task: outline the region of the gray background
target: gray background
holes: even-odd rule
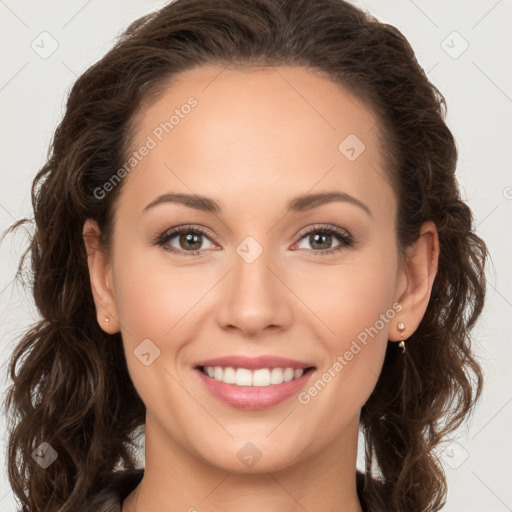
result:
[[[474,334],[476,349],[484,366],[486,381],[484,395],[469,426],[460,430],[456,439],[449,440],[439,452],[447,473],[449,492],[446,511],[501,512],[512,510],[512,435],[511,337],[512,291],[510,258],[512,241],[511,231],[512,189],[511,159],[512,125],[511,34],[512,0],[447,1],[439,0],[354,1],[381,19],[398,27],[410,41],[421,64],[446,98],[448,106],[447,121],[456,138],[459,151],[458,175],[463,194],[473,210],[478,232],[488,244],[492,257],[488,272],[488,302]],[[111,47],[117,34],[137,17],[161,7],[165,2],[134,0],[88,0],[28,1],[0,0],[0,47],[2,64],[0,72],[1,136],[0,165],[0,228],[1,232],[16,219],[31,215],[30,186],[35,174],[43,164],[52,135],[63,113],[66,95],[77,76],[98,59]],[[9,381],[5,367],[14,344],[37,315],[30,295],[13,282],[15,267],[26,239],[22,229],[17,235],[8,237],[0,248],[0,301],[1,335],[0,375],[3,400]],[[6,443],[2,436],[0,487],[0,512],[15,512],[15,502],[7,482],[5,462]],[[5,431],[5,418],[0,415],[0,433]]]

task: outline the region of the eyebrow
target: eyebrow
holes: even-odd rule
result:
[[[337,191],[332,191],[298,196],[291,199],[287,205],[287,212],[304,212],[332,202],[347,202],[355,205],[359,207],[372,217],[372,213],[368,206],[358,199],[346,193]],[[206,212],[215,213],[221,213],[221,208],[215,200],[204,196],[179,193],[167,193],[159,196],[152,201],[144,208],[144,212],[160,204],[167,203],[177,203],[195,209]]]

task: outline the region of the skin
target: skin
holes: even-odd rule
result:
[[[274,511],[361,511],[355,481],[359,412],[377,383],[388,342],[404,339],[396,328],[399,321],[406,323],[405,339],[417,328],[425,312],[437,268],[439,250],[436,228],[430,221],[422,226],[420,237],[402,259],[397,249],[395,229],[396,197],[386,177],[375,114],[351,94],[322,75],[301,67],[235,69],[206,66],[182,73],[144,113],[137,126],[136,149],[171,112],[193,95],[199,103],[124,179],[116,210],[112,247],[109,254],[98,246],[99,227],[91,219],[84,224],[84,238],[99,325],[108,333],[121,331],[131,379],[147,408],[145,438],[145,476],[123,503],[123,512],[213,510]],[[199,360],[229,355],[277,355],[311,363],[317,368],[308,383],[314,383],[365,329],[372,325],[398,301],[402,308],[309,403],[302,405],[294,396],[269,409],[248,411],[231,407],[211,395],[192,368]],[[157,236],[182,223],[203,227],[209,235],[198,240],[202,255],[173,254],[153,242]],[[287,213],[285,206],[291,197],[323,191],[343,191],[368,206],[371,216],[352,202],[330,202],[305,212]],[[223,211],[216,213],[202,212],[177,203],[164,203],[142,212],[161,193],[203,194],[216,200]],[[353,246],[346,246],[335,236],[323,243],[301,233],[316,224],[341,227],[354,237]],[[337,147],[349,134],[356,134],[367,148],[352,162]],[[235,250],[247,236],[253,237],[264,251],[249,265]],[[133,352],[148,337],[160,349],[160,356],[146,367]],[[250,441],[263,456],[252,467],[245,467],[236,453]],[[194,250],[175,237],[166,244],[182,252]],[[313,250],[324,251],[341,245],[343,249],[330,255],[312,254]]]

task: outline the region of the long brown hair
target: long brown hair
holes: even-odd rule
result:
[[[366,483],[363,496],[371,511],[438,511],[446,499],[446,479],[434,451],[443,437],[457,429],[470,415],[481,392],[482,374],[471,348],[470,331],[481,312],[485,295],[484,269],[487,253],[485,243],[475,234],[470,208],[461,200],[455,176],[457,153],[453,137],[445,122],[445,98],[427,78],[403,34],[342,0],[178,0],[131,23],[108,53],[79,77],[70,92],[64,116],[54,135],[48,159],[33,181],[32,196],[35,226],[30,243],[19,264],[18,275],[28,253],[31,257],[34,301],[42,318],[22,337],[9,362],[11,385],[5,403],[6,411],[13,410],[9,433],[8,458],[10,483],[25,512],[76,511],[84,499],[103,488],[118,468],[134,469],[133,432],[145,422],[145,408],[128,374],[120,332],[109,336],[97,324],[82,234],[85,219],[95,219],[101,229],[103,246],[108,249],[111,240],[113,206],[121,187],[116,187],[103,197],[96,193],[126,161],[142,104],[157,97],[175,74],[204,64],[235,65],[298,65],[321,71],[356,95],[380,117],[379,133],[385,148],[386,170],[398,197],[397,240],[401,250],[417,240],[422,222],[432,220],[437,226],[440,243],[439,267],[426,313],[403,354],[390,342],[377,386],[360,413],[365,440]],[[45,470],[32,458],[32,451],[46,441],[59,455]],[[22,218],[6,232],[30,221]]]

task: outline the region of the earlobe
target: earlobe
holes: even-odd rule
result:
[[[407,248],[407,252],[403,276],[406,284],[398,299],[403,308],[397,318],[395,326],[390,329],[388,337],[389,341],[405,341],[418,327],[426,311],[430,297],[435,277],[437,273],[439,253],[439,241],[436,226],[432,221],[427,221],[421,227],[419,238],[414,244]]]
[[[100,230],[96,222],[88,218],[84,224],[83,233],[84,242],[86,249],[90,281],[97,314],[97,320],[101,328],[109,334],[113,334],[119,331],[119,325],[116,308],[116,304],[109,256],[102,250],[100,242]]]

